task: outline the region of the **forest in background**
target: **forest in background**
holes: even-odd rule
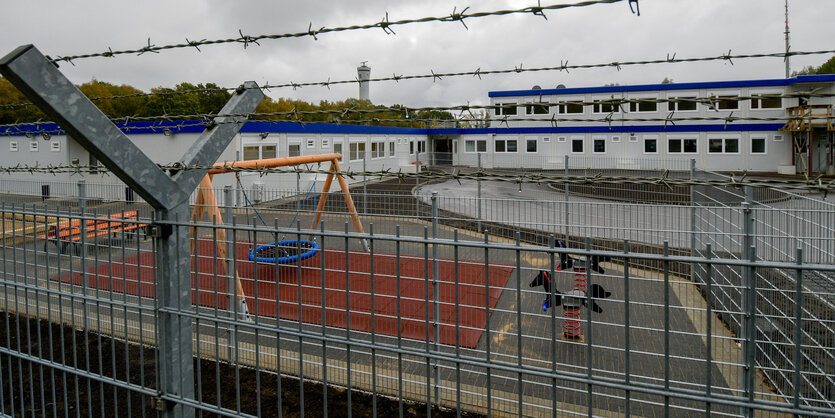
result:
[[[200,84],[182,83],[173,88],[160,87],[151,89],[152,96],[130,85],[118,85],[94,79],[77,86],[106,115],[112,118],[139,117],[152,117],[213,114],[219,112],[233,94],[213,83]],[[274,120],[284,120],[302,122],[356,123],[374,125],[416,127],[426,127],[426,120],[454,120],[453,114],[445,111],[431,111],[409,112],[401,105],[388,106],[375,105],[369,101],[351,98],[341,101],[321,101],[317,104],[283,98],[273,99],[266,95],[264,99],[256,108],[255,113],[297,112],[291,115],[271,116],[256,116],[251,119]],[[51,120],[34,105],[21,106],[15,105],[30,101],[5,78],[0,78],[0,124],[8,124]],[[325,114],[305,114],[300,112],[321,110],[338,111]],[[368,110],[372,113],[344,112],[346,110]],[[199,119],[195,116],[188,119]],[[116,98],[112,96],[127,96]]]

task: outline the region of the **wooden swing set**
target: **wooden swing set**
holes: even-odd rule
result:
[[[330,162],[330,168],[315,211],[311,229],[315,229],[319,221],[328,197],[329,192],[335,177],[338,182],[346,203],[349,214],[353,221],[356,232],[363,233],[364,231],[346,181],[342,175],[339,161],[342,157],[340,153],[241,161],[230,163],[216,163],[201,180],[191,216],[192,222],[200,221],[206,213],[222,226],[223,221],[212,186],[212,182],[214,175],[234,172],[238,172],[242,169],[256,169],[295,166],[307,164]],[[240,278],[236,275],[238,313],[245,318],[249,318],[249,312],[246,304],[245,295]],[[226,230],[218,227],[215,243],[217,254],[220,259],[226,259]],[[191,253],[195,252],[198,228],[195,224],[190,232],[192,237],[190,247]],[[219,276],[226,276],[226,263],[219,263]],[[363,239],[363,244],[367,252],[367,245]]]

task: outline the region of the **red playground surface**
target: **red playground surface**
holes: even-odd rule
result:
[[[276,304],[281,319],[301,321],[311,324],[322,324],[322,289],[324,280],[324,313],[326,325],[348,329],[348,318],[350,313],[350,330],[376,333],[393,336],[400,334],[403,338],[422,340],[433,340],[431,324],[434,320],[432,286],[432,261],[417,257],[375,253],[374,257],[360,251],[347,254],[343,250],[327,249],[300,264],[278,265],[257,263],[247,260],[247,253],[252,247],[251,243],[238,242],[236,246],[237,274],[241,279],[249,310],[263,316],[276,317]],[[491,311],[496,305],[513,270],[513,266],[490,264],[489,269],[489,293],[483,263],[458,260],[458,345],[475,349],[486,324],[488,304]],[[142,252],[137,256],[98,265],[88,270],[88,287],[154,298],[152,252]],[[214,257],[215,246],[212,241],[200,239],[196,246],[197,257],[192,257],[192,270],[198,272],[191,282],[199,281],[199,302],[201,306],[226,309],[226,279],[222,274],[221,259]],[[455,262],[442,258],[438,262],[439,279],[440,343],[456,345]],[[77,272],[52,278],[67,283],[82,285],[82,274]],[[400,297],[398,301],[397,276],[398,263],[400,270]],[[372,261],[374,294],[372,300]],[[398,305],[401,311],[399,321],[397,314]],[[349,272],[345,274],[346,258]]]

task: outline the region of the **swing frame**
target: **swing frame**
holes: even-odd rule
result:
[[[239,172],[241,168],[254,169],[293,166],[315,163],[330,162],[330,167],[315,211],[311,229],[315,229],[318,224],[335,177],[341,190],[356,231],[360,234],[364,233],[362,224],[360,220],[347,183],[341,173],[339,161],[343,156],[339,153],[240,161],[231,163],[216,163],[201,180],[190,219],[195,223],[191,230],[190,252],[193,254],[195,250],[198,230],[197,221],[201,220],[206,213],[214,219],[217,225],[223,225],[223,219],[212,186],[213,175],[228,173]],[[215,243],[218,256],[222,259],[227,258],[226,247],[226,228],[218,228]],[[236,274],[236,282],[238,303],[241,307],[244,315],[248,316],[245,297],[240,277]],[[226,276],[226,263],[220,263],[220,276]],[[363,238],[362,243],[365,250],[368,251],[368,243]]]

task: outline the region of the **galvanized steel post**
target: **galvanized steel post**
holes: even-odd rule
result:
[[[690,193],[690,238],[691,250],[690,254],[695,257],[697,255],[696,244],[696,222],[697,216],[695,204],[695,195],[694,186],[692,183],[689,187]],[[696,176],[696,159],[690,159],[690,180],[694,180]],[[691,281],[696,282],[696,266],[692,265],[690,269],[691,273]]]
[[[569,223],[570,219],[569,210],[569,186],[567,181],[564,186],[564,214],[565,236],[565,245],[568,246],[569,244]],[[569,176],[569,156],[565,154],[564,159],[564,173],[566,177]]]
[[[745,395],[749,402],[753,402],[755,389],[756,341],[756,274],[753,266],[744,266],[742,273],[743,284],[742,293],[742,309],[744,316],[741,326],[741,332],[743,340],[743,349],[742,353],[744,365],[743,370],[743,380],[742,385]],[[742,204],[743,222],[742,259],[753,262],[755,258],[754,237],[754,219],[752,207],[753,203],[753,187],[745,186],[745,200]],[[747,407],[742,412],[744,416],[753,416],[753,408]]]
[[[434,349],[436,353],[439,352],[440,329],[439,324],[440,311],[439,302],[439,282],[438,247],[437,240],[439,237],[439,226],[438,219],[439,215],[438,206],[438,191],[433,191],[431,196],[432,212],[432,236],[433,240],[432,247],[432,274],[433,296],[433,323]],[[435,389],[434,394],[435,403],[439,405],[440,400],[439,397],[440,371],[437,360],[433,360],[434,380]]]
[[[227,230],[225,247],[227,256],[225,260],[226,284],[226,306],[229,307],[229,316],[233,318],[235,317],[232,307],[236,306],[235,293],[232,289],[236,289],[236,278],[233,276],[236,271],[234,264],[234,245],[231,238],[232,234]],[[226,185],[223,190],[224,210],[224,219],[231,224],[234,216],[232,204],[232,189],[230,185]],[[228,326],[228,331],[227,348],[227,359],[232,359],[233,349],[237,344],[234,340],[235,336],[232,326]]]
[[[480,177],[477,180],[477,232],[482,230],[481,220],[482,222],[482,181]],[[478,152],[477,157],[477,167],[480,174],[482,170],[482,154]]]
[[[79,210],[83,213],[86,209],[86,182],[83,178],[77,182],[78,192],[78,202]]]
[[[155,221],[151,228],[157,251],[157,267],[156,306],[160,385],[156,404],[161,405],[164,417],[193,417],[196,409],[186,404],[195,401],[191,317],[182,314],[191,310],[191,289],[188,216],[190,195],[207,170],[181,170],[168,173],[162,170],[146,155],[105,115],[44,56],[33,45],[24,45],[0,59],[0,72],[46,114],[51,117],[74,139],[149,203],[156,211]],[[242,116],[219,116],[185,153],[179,163],[184,166],[213,164],[240,129],[240,123],[246,118]],[[222,109],[219,114],[242,114],[251,112],[262,99],[263,94],[254,82],[246,82]]]

